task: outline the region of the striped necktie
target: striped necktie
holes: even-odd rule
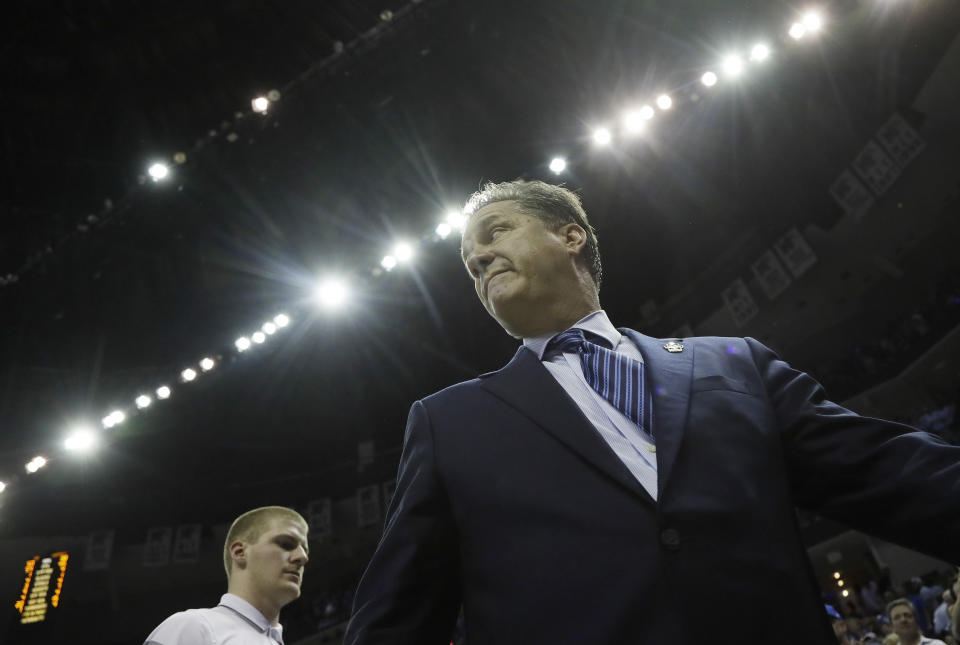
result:
[[[596,392],[649,434],[653,438],[652,427],[644,423],[647,396],[644,380],[644,363],[619,354],[598,344],[586,340],[581,329],[572,328],[556,336],[548,343],[547,351],[554,349],[566,352],[575,352],[579,353],[582,370],[586,381]]]

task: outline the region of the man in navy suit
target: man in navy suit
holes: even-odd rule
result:
[[[349,645],[438,645],[448,642],[459,608],[463,607],[467,642],[473,645],[670,645],[717,640],[717,629],[743,642],[805,644],[835,642],[795,520],[794,506],[813,510],[885,538],[951,561],[960,561],[960,449],[906,426],[857,415],[827,400],[820,385],[751,338],[656,339],[612,325],[598,303],[601,268],[596,238],[576,194],[542,182],[489,184],[469,201],[461,254],[484,308],[523,346],[504,369],[451,387],[415,403],[410,411],[396,489],[380,543],[358,588],[345,642]]]

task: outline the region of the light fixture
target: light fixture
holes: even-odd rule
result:
[[[788,33],[790,37],[796,40],[802,39],[805,34],[807,30],[805,26],[802,23],[796,22],[791,25]]]
[[[197,376],[197,372],[191,368],[185,368],[181,373],[181,377],[183,381],[188,382],[195,380]]]
[[[35,473],[47,464],[47,459],[41,456],[37,456],[25,465],[26,472],[29,474]]]
[[[467,217],[463,212],[455,210],[449,210],[446,216],[446,223],[450,225],[452,229],[462,231],[465,225]]]
[[[821,14],[815,11],[810,11],[802,16],[802,23],[808,33],[815,33],[821,29],[823,22]]]
[[[71,452],[86,452],[92,449],[97,441],[96,435],[90,430],[86,428],[77,428],[70,433],[64,441],[64,448]]]
[[[413,248],[408,242],[398,242],[393,249],[393,256],[400,262],[405,262],[411,260],[414,253]]]
[[[150,396],[143,394],[140,395],[135,398],[135,403],[138,409],[143,409],[149,406],[153,402]]]
[[[566,160],[560,157],[555,157],[550,161],[549,168],[553,173],[558,174],[562,173],[566,168],[567,164]]]
[[[125,420],[125,414],[120,410],[114,410],[101,420],[104,428],[111,428]]]
[[[268,321],[262,325],[261,330],[269,335],[273,335],[277,330],[277,326],[272,321]]]
[[[215,366],[215,362],[212,358],[208,357],[203,357],[199,362],[201,369],[206,372],[212,370]]]
[[[655,112],[654,108],[649,105],[645,105],[640,108],[639,113],[642,119],[649,120],[655,116]]]
[[[611,132],[606,127],[600,127],[595,129],[592,136],[595,143],[599,145],[605,145],[611,142],[612,137]]]
[[[725,57],[722,62],[722,69],[727,76],[736,77],[742,73],[744,66],[742,58],[738,55],[733,54]]]
[[[4,482],[0,481],[0,493],[1,493],[5,490],[6,486],[6,485]]]
[[[251,342],[248,338],[244,337],[240,337],[235,341],[235,345],[238,351],[242,352],[247,350],[251,346]]]
[[[258,331],[252,334],[251,338],[254,343],[261,344],[266,341],[266,336],[262,331]]]
[[[169,398],[171,394],[171,389],[167,386],[164,385],[157,388],[156,390],[156,394],[158,398],[164,400]]]
[[[169,169],[167,165],[158,162],[151,165],[148,170],[148,173],[155,182],[166,178],[169,173]]]
[[[397,261],[395,257],[391,255],[386,255],[381,261],[381,265],[385,270],[389,271],[393,269],[397,265]]]
[[[341,307],[346,302],[349,292],[347,285],[342,279],[336,278],[328,278],[321,283],[316,291],[316,297],[319,303],[327,308],[334,309]]]
[[[642,131],[646,125],[646,119],[641,115],[640,110],[631,110],[624,114],[623,120],[625,129],[631,133],[637,133]]]
[[[445,239],[449,236],[452,231],[452,226],[445,221],[440,223],[435,227],[435,232],[441,239]]]
[[[701,77],[701,82],[704,86],[709,87],[713,87],[718,82],[718,78],[716,74],[711,71],[706,71]]]
[[[762,62],[768,59],[770,55],[770,49],[765,43],[757,43],[752,48],[750,54],[750,60],[757,62]]]
[[[289,325],[291,319],[285,314],[282,313],[275,316],[273,320],[278,328],[283,328]]]
[[[672,108],[673,102],[671,97],[667,94],[663,94],[658,96],[656,100],[657,106],[662,110],[668,110]]]
[[[270,102],[267,97],[263,96],[258,96],[251,101],[253,111],[259,113],[266,113],[269,107]]]

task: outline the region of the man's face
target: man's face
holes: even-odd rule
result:
[[[848,631],[848,627],[846,622],[842,619],[834,619],[832,622],[832,626],[835,634],[838,638],[846,635]]]
[[[272,519],[269,527],[254,544],[246,546],[247,574],[256,593],[271,599],[277,606],[282,606],[299,597],[304,567],[308,560],[307,527],[295,519],[279,516]]]
[[[897,605],[890,611],[890,617],[894,632],[902,636],[912,636],[917,629],[917,626],[912,608],[905,605]]]
[[[576,237],[583,229],[570,224],[555,232],[543,220],[518,210],[514,201],[492,203],[480,209],[470,217],[464,231],[462,241],[462,259],[474,282],[476,293],[486,309],[509,334],[520,338],[563,329],[554,329],[565,302],[573,302],[580,290],[576,259],[583,245]],[[572,239],[567,233],[571,225],[576,229]]]

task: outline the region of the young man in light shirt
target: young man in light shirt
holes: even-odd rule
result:
[[[268,506],[248,511],[237,518],[229,529],[224,547],[224,561],[228,582],[228,590],[216,607],[205,609],[192,609],[174,614],[161,623],[146,639],[145,645],[211,645],[228,642],[232,645],[283,645],[282,628],[279,622],[280,609],[299,597],[304,568],[309,558],[306,520],[294,510],[279,506]]]

